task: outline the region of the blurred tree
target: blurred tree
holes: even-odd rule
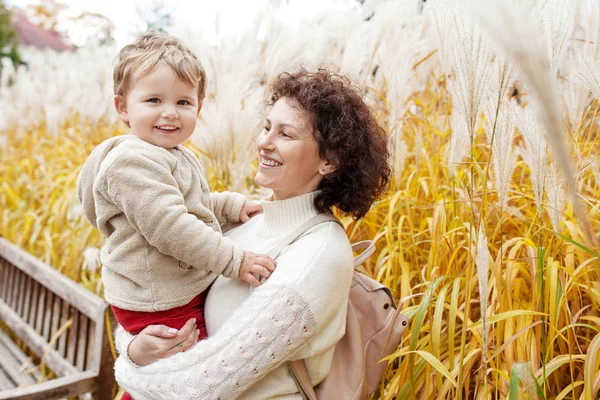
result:
[[[10,14],[2,0],[0,0],[0,79],[1,81],[3,69],[3,60],[8,59],[11,61],[15,69],[21,65],[25,64],[22,59],[18,51],[18,42],[15,31],[10,24]]]
[[[163,32],[171,25],[173,9],[166,7],[164,0],[153,0],[150,2],[146,2],[136,4],[136,8],[142,22],[142,24],[139,34],[143,33],[149,30],[155,30]]]
[[[73,43],[82,46],[87,44],[110,45],[115,44],[114,32],[115,34],[115,25],[109,18],[101,14],[92,12],[83,12],[77,16],[70,18],[68,22],[67,34]]]
[[[66,5],[55,0],[41,0],[39,4],[31,4],[26,7],[26,14],[30,20],[37,25],[45,29],[53,31],[60,32],[60,15],[67,9]]]

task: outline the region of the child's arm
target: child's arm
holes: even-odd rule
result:
[[[213,212],[221,225],[228,223],[236,223],[240,222],[240,216],[242,208],[247,201],[246,197],[242,194],[225,191],[223,192],[211,192],[211,197],[213,205]]]
[[[165,254],[198,268],[206,268],[217,274],[238,279],[240,266],[244,257],[244,251],[193,215],[189,213],[176,181],[171,172],[174,167],[166,160],[160,158],[151,153],[139,149],[135,152],[127,151],[110,153],[101,176],[97,183],[99,192],[123,212],[134,229],[147,240],[149,244]]]

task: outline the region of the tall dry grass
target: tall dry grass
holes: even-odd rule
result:
[[[299,63],[311,68],[325,63],[353,76],[367,92],[367,99],[390,135],[395,173],[391,189],[360,222],[344,220],[350,239],[376,238],[379,251],[364,270],[390,287],[412,322],[394,355],[376,397],[387,399],[419,398],[496,399],[504,398],[595,399],[600,385],[600,262],[596,234],[600,217],[599,107],[600,83],[600,3],[586,1],[578,11],[564,1],[527,1],[526,11],[515,12],[506,6],[499,17],[482,27],[482,11],[450,0],[428,1],[422,13],[417,1],[368,3],[362,12],[330,13],[291,30],[276,19],[277,9],[268,8],[245,37],[211,46],[190,28],[179,25],[175,32],[199,53],[210,76],[207,100],[190,146],[199,154],[214,189],[229,188],[258,196],[261,192],[251,180],[256,158],[252,143],[262,112],[260,104],[268,78]],[[105,139],[125,131],[110,110],[110,61],[105,48],[66,56],[34,55],[30,71],[20,70],[11,85],[1,82],[0,147],[0,234],[48,262],[93,291],[102,293],[97,252],[103,239],[82,218],[74,190],[76,173],[93,147]],[[96,63],[79,64],[92,55]]]

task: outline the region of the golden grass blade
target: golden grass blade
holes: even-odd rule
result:
[[[598,382],[600,382],[600,333],[593,338],[590,344],[585,358],[584,373],[584,378],[585,386],[584,384],[585,400],[590,400],[595,399],[598,392],[599,391]]]
[[[445,377],[446,377],[451,384],[456,387],[457,383],[450,373],[438,359],[430,353],[425,351],[416,350],[412,351],[408,351],[407,353],[414,353],[420,355],[424,359],[437,371]]]

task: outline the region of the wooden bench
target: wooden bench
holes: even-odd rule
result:
[[[0,330],[0,400],[9,399],[21,400],[54,399],[84,395],[103,400],[111,399],[114,381],[113,360],[105,330],[105,314],[107,305],[103,300],[41,261],[4,239],[0,238],[0,322],[31,351],[56,375],[55,379],[37,383],[39,372],[33,374],[23,371],[29,359],[21,349],[7,334]]]

